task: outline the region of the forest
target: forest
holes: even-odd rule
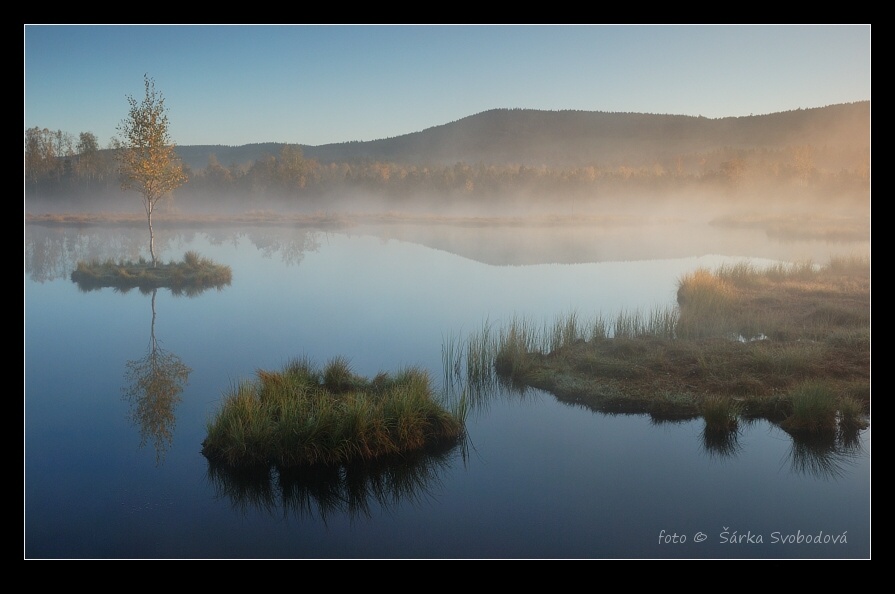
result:
[[[318,147],[272,143],[242,146],[176,146],[188,180],[176,192],[176,208],[188,211],[227,209],[247,210],[281,207],[303,210],[337,210],[370,207],[404,210],[432,210],[456,206],[544,208],[550,210],[568,206],[601,208],[625,199],[668,200],[683,196],[706,196],[732,203],[759,200],[869,205],[870,184],[869,101],[768,115],[718,119],[591,112],[541,112],[529,110],[495,110],[405,136],[368,142],[349,142]],[[103,148],[92,132],[73,133],[36,127],[25,129],[25,210],[45,211],[115,208],[123,201],[116,156],[121,144],[114,138]]]

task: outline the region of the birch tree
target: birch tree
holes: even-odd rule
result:
[[[154,248],[154,234],[152,224],[152,215],[159,202],[170,197],[172,191],[184,183],[187,178],[182,165],[175,152],[175,145],[170,138],[168,118],[163,96],[155,90],[154,80],[144,74],[145,95],[141,102],[132,96],[126,97],[130,106],[128,117],[121,122],[117,128],[121,139],[121,148],[118,153],[119,167],[122,178],[122,189],[139,191],[146,215],[150,236],[150,251],[153,267],[157,266],[157,259]]]

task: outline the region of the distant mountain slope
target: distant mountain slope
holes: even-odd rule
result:
[[[379,140],[310,146],[300,145],[306,157],[325,163],[367,160],[438,165],[460,162],[475,163],[568,166],[587,164],[609,165],[622,163],[634,166],[671,156],[713,151],[723,147],[772,149],[800,145],[836,147],[846,150],[865,149],[870,147],[870,101],[866,101],[763,115],[712,119],[693,116],[575,111],[547,111],[523,109],[494,109],[418,132]],[[220,146],[184,146],[177,149],[185,163],[195,170],[205,168],[212,153],[222,165],[251,163],[267,154],[276,155],[283,144],[265,143],[234,147]]]

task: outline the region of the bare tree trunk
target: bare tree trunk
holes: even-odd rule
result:
[[[157,267],[157,261],[155,252],[154,247],[154,234],[152,224],[152,218],[151,209],[147,209],[147,217],[148,225],[150,236],[150,252],[152,260],[152,267],[155,268]]]

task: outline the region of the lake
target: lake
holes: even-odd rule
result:
[[[206,428],[228,390],[261,369],[276,370],[292,359],[306,356],[321,365],[338,356],[348,357],[354,372],[368,376],[413,365],[428,369],[436,386],[443,382],[443,350],[450,339],[522,316],[546,322],[572,311],[580,317],[673,307],[678,278],[691,270],[747,260],[758,264],[870,253],[869,243],[774,239],[756,228],[728,229],[686,223],[598,228],[407,224],[322,229],[272,226],[171,229],[157,224],[157,245],[163,260],[179,260],[189,249],[233,268],[232,285],[193,296],[107,289],[83,291],[69,278],[78,260],[148,256],[146,228],[25,225],[24,552],[25,558],[139,559],[351,559],[870,558],[870,428],[849,445],[800,443],[767,422],[746,423],[733,443],[717,445],[703,439],[701,420],[661,423],[643,415],[608,415],[562,403],[547,392],[492,390],[469,412],[466,441],[453,448],[378,466],[298,472],[290,476],[244,475],[211,467],[200,451]],[[154,398],[139,383],[139,371],[152,361],[189,369],[179,388]]]

